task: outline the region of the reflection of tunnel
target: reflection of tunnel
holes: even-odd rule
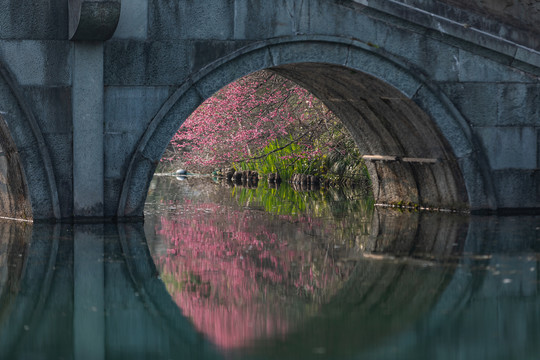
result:
[[[518,349],[525,355],[537,354],[537,337],[540,326],[535,315],[540,307],[537,274],[528,268],[538,266],[538,260],[530,248],[530,236],[518,244],[512,237],[535,229],[539,218],[501,219],[501,224],[474,218],[469,226],[467,218],[437,214],[379,212],[374,218],[370,232],[363,241],[368,253],[381,256],[359,258],[354,273],[330,302],[322,307],[319,314],[297,325],[297,329],[285,339],[266,339],[253,358],[314,358],[313,350],[322,350],[340,357],[357,357],[382,351],[381,359],[396,358],[395,354],[428,344],[428,355],[420,358],[436,358],[435,352],[443,350],[448,354],[463,353],[470,355],[489,343],[493,353]],[[58,225],[37,224],[32,225],[11,222],[0,224],[2,239],[0,245],[10,257],[0,257],[0,358],[17,358],[39,353],[45,357],[83,358],[84,352],[90,348],[95,358],[140,358],[155,357],[219,358],[212,346],[181,313],[158,276],[149,253],[142,224]],[[512,278],[513,286],[499,285],[502,279],[485,267],[485,263],[503,255],[508,265],[525,264],[526,272],[503,275]],[[504,330],[508,324],[529,330],[504,334],[504,340],[493,346],[490,335],[494,327]],[[483,265],[485,270],[474,274],[473,269]],[[437,260],[450,261],[443,265],[436,265]],[[469,319],[474,316],[474,328]]]
[[[540,330],[540,307],[539,262],[534,233],[539,217],[503,218],[470,218],[429,213],[399,213],[392,211],[383,211],[375,215],[372,230],[365,240],[368,256],[357,262],[354,272],[330,302],[322,306],[318,315],[298,325],[296,330],[285,339],[277,338],[261,341],[260,345],[266,355],[245,357],[255,359],[308,359],[317,358],[396,359],[511,359],[537,359]]]
[[[0,216],[24,219],[32,219],[32,212],[29,200],[26,182],[20,162],[17,150],[9,134],[9,131],[2,117],[0,115]]]
[[[315,94],[344,122],[365,157],[373,184],[374,195],[377,202],[389,204],[418,204],[429,207],[456,209],[467,209],[468,201],[464,182],[457,162],[447,142],[428,115],[411,100],[391,86],[369,75],[340,66],[312,63],[280,66],[271,70],[292,80]]]

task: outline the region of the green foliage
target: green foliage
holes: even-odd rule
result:
[[[363,214],[368,213],[373,209],[374,201],[371,196],[366,196],[365,189],[328,189],[322,188],[316,191],[307,191],[303,192],[294,190],[291,186],[284,184],[277,188],[269,188],[266,183],[262,183],[256,188],[252,189],[240,187],[233,187],[231,196],[235,197],[239,204],[247,206],[261,206],[266,212],[277,215],[295,215],[306,214],[317,217],[325,217],[330,216],[335,217],[348,216],[352,213],[359,213]]]
[[[321,155],[321,150],[317,156],[306,156],[307,149],[304,145],[294,142],[291,135],[286,141],[282,139],[274,141],[264,148],[263,154],[254,160],[246,161],[234,164],[235,168],[243,170],[255,170],[261,174],[265,174],[278,172],[284,181],[288,181],[294,173],[301,174],[314,175],[338,184],[347,182],[356,183],[369,183],[369,175],[364,162],[355,144],[350,140],[351,144],[342,144],[342,149],[338,150],[335,149]]]
[[[289,181],[294,173],[319,176],[334,183],[363,183],[367,176],[365,165],[354,141],[340,120],[322,102],[307,91],[296,84],[270,71],[261,71],[242,78],[220,90],[214,96],[203,103],[189,118],[175,136],[162,160],[163,163],[171,162],[174,166],[188,169],[192,172],[208,173],[219,167],[233,167],[239,170],[254,170],[262,174],[279,173],[283,181]]]
[[[286,181],[290,179],[294,173],[321,175],[320,170],[323,163],[323,156],[313,157],[306,156],[307,149],[304,145],[294,142],[291,135],[289,139],[285,139],[276,140],[267,145],[263,150],[263,154],[256,159],[234,164],[235,168],[239,168],[243,170],[254,170],[262,174],[275,173],[279,173],[282,179]]]

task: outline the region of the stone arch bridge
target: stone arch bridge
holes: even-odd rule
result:
[[[0,179],[2,216],[40,219],[141,217],[150,178],[170,138],[194,109],[217,90],[240,77],[262,69],[270,69],[302,85],[324,101],[348,127],[367,161],[378,203],[408,202],[425,206],[478,212],[531,211],[540,209],[540,36],[535,26],[540,18],[540,5],[522,1],[486,1],[477,6],[461,0],[418,1],[414,0],[186,0],[164,1],[136,0],[52,0],[36,2],[3,0],[0,16]]]

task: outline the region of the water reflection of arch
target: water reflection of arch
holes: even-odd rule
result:
[[[375,214],[371,233],[363,239],[368,256],[359,261],[348,282],[322,310],[320,315],[302,324],[285,340],[275,340],[261,344],[267,352],[266,358],[283,358],[294,353],[294,358],[308,358],[327,353],[340,358],[391,359],[477,358],[504,359],[512,358],[535,359],[538,352],[537,340],[540,335],[540,284],[538,280],[539,270],[538,217],[518,218],[474,217],[470,219],[433,213],[400,213],[383,211]],[[506,262],[511,270],[499,275],[500,264]],[[524,269],[521,273],[514,270],[520,266]]]
[[[255,357],[276,357],[313,358],[313,350],[323,349],[336,355],[388,359],[396,358],[396,350],[405,358],[418,358],[415,347],[428,346],[425,358],[435,358],[438,351],[452,352],[459,340],[454,337],[476,320],[486,320],[493,305],[501,311],[496,320],[512,325],[524,320],[537,328],[540,303],[537,271],[511,278],[515,287],[506,288],[495,274],[487,271],[476,276],[470,273],[468,265],[494,264],[506,256],[509,263],[524,259],[506,254],[537,253],[539,244],[518,240],[527,231],[532,232],[525,238],[536,240],[539,217],[512,222],[512,218],[473,218],[470,223],[467,218],[430,213],[399,213],[384,210],[375,212],[370,232],[360,241],[365,246],[353,275],[329,303],[322,307],[320,315],[308,319],[284,340],[275,340],[264,343],[264,354]],[[11,358],[37,351],[45,355],[72,357],[80,347],[81,329],[75,325],[78,318],[96,315],[95,310],[80,305],[89,297],[101,296],[104,304],[97,312],[104,314],[99,334],[106,334],[103,345],[106,356],[165,353],[196,358],[217,358],[213,349],[182,315],[159,278],[148,250],[142,224],[78,225],[74,226],[35,224],[31,233],[28,225],[9,223],[0,225],[3,234],[18,233],[18,240],[5,242],[8,236],[2,237],[2,249],[7,248],[12,260],[1,259],[1,264],[8,264],[8,275],[3,277],[0,299],[0,358]],[[537,332],[511,331],[505,340],[518,349],[524,336],[535,344]],[[486,330],[478,325],[465,332],[471,347],[460,351],[473,351],[479,334]],[[514,300],[519,291],[528,291],[525,303]],[[534,255],[526,267],[538,266],[538,258]],[[82,271],[93,275],[90,282],[80,277]],[[532,348],[524,350],[522,358],[531,358]],[[534,277],[528,288],[524,287],[526,276]],[[490,354],[500,352],[508,358],[496,344]],[[440,260],[448,260],[443,266],[433,265]],[[341,314],[344,307],[345,314],[333,316],[337,308]],[[75,289],[77,283],[83,285],[82,289]],[[426,275],[419,278],[418,271]]]
[[[11,252],[15,259],[19,261],[18,272],[11,272],[8,283],[12,290],[2,287],[0,307],[0,358],[19,358],[38,353],[44,358],[77,358],[90,347],[96,358],[116,358],[121,355],[136,358],[153,356],[174,358],[177,354],[198,359],[217,358],[213,348],[194,329],[171,299],[155,270],[147,249],[142,224],[100,225],[59,225],[35,224],[33,231],[26,231],[13,242],[27,244],[28,251],[24,256]],[[20,232],[20,224],[13,223],[2,226],[3,231]]]

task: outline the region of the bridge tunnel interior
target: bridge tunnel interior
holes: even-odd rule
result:
[[[22,219],[32,219],[32,212],[26,180],[20,160],[19,154],[4,120],[0,115],[0,217],[4,217]]]
[[[307,89],[322,101],[344,124],[351,134],[365,159],[372,183],[375,201],[382,204],[419,206],[428,208],[447,209],[466,211],[469,207],[465,183],[457,161],[448,143],[435,124],[425,112],[412,100],[390,85],[372,76],[346,67],[320,63],[298,63],[275,67],[271,70]]]
[[[372,185],[375,203],[397,206],[405,206],[462,211],[470,210],[465,183],[457,160],[450,146],[433,120],[414,101],[386,82],[368,74],[343,66],[324,63],[307,62],[288,64],[267,69],[297,84],[310,92],[320,100],[340,119],[355,141],[365,161]]]

